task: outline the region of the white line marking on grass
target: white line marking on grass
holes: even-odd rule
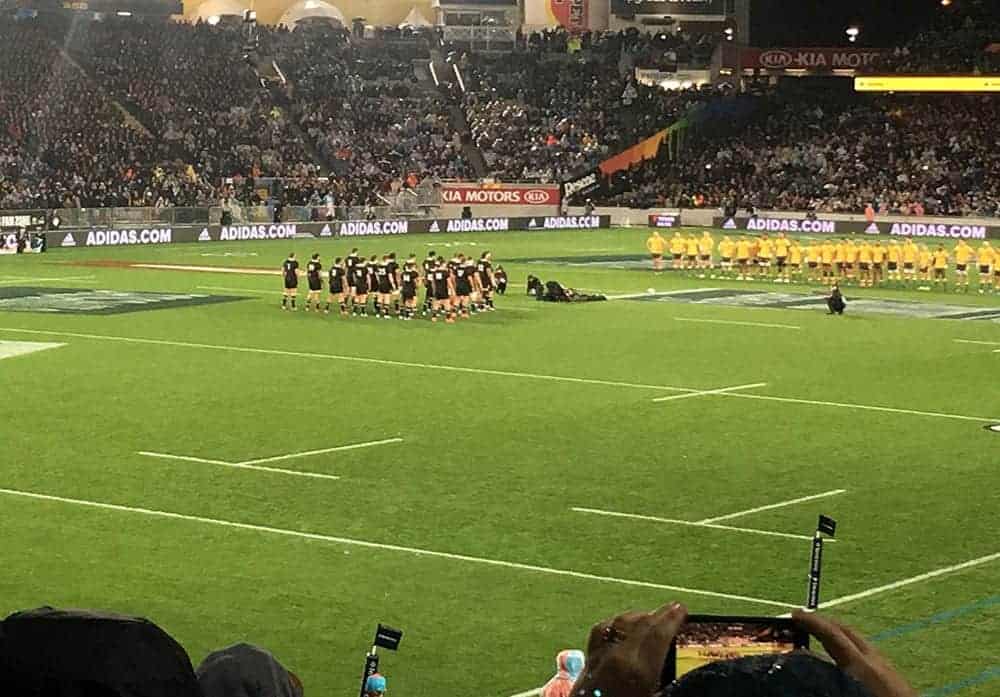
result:
[[[998,422],[1000,418],[982,417],[936,412],[929,412],[888,407],[812,400],[763,395],[740,393],[720,393],[726,397],[731,397],[772,401],[820,406],[904,414],[931,417],[945,418],[981,422]]]
[[[159,264],[147,263],[136,263],[129,266],[133,268],[139,268],[159,270],[168,270],[198,272],[256,275],[281,275],[281,271],[277,269],[273,270],[256,268],[242,267],[209,266],[193,265]]]
[[[768,383],[755,383],[702,391],[656,398],[651,401],[656,402],[663,402],[675,400],[708,395],[723,394],[735,391],[743,390],[766,386]]]
[[[941,576],[995,561],[1000,560],[1000,553],[994,553],[951,566],[945,567],[877,587],[831,600],[820,604],[821,609],[833,607],[921,582]]]
[[[273,295],[277,296],[280,295],[280,290],[270,291],[266,291],[258,289],[239,288],[211,286],[197,286],[197,289],[238,292],[265,295]]]
[[[240,469],[244,469],[311,478],[338,480],[339,476],[325,474],[313,472],[292,470],[259,466],[247,463],[236,463],[224,461],[199,458],[196,457],[146,451],[139,451],[138,454],[150,457],[194,462],[204,464],[209,464]]]
[[[847,491],[842,489],[838,489],[817,494],[771,504],[758,507],[720,516],[708,518],[698,521],[700,523],[713,523],[755,513],[779,508],[809,501],[825,498],[845,493]]]
[[[659,517],[580,507],[574,507],[570,509],[576,512],[623,518],[679,525],[732,531],[802,540],[813,540],[811,536],[794,534],[751,528],[747,528]],[[834,542],[832,538],[826,541]]]
[[[29,277],[15,278],[11,277],[0,281],[0,284],[6,285],[10,284],[52,282],[67,282],[71,283],[84,282],[95,280],[96,276],[90,275],[88,276],[49,277]]]
[[[338,452],[371,447],[381,445],[403,442],[402,438],[395,437],[392,438],[333,447],[329,448],[306,451],[271,457],[250,460],[234,463],[242,466],[255,465],[264,463],[304,457],[334,452]]]
[[[509,697],[532,697],[539,694],[543,688],[539,687],[526,691],[515,694]]]
[[[365,357],[234,346],[208,344],[167,340],[80,333],[54,330],[42,330],[6,327],[0,327],[0,331],[5,331],[41,335],[64,336],[87,339],[190,348],[195,348],[243,353],[335,360],[351,362],[446,371],[550,381],[662,391],[685,392],[700,392],[700,389],[663,385],[655,385],[565,376],[539,374],[438,364],[429,364]]]
[[[680,317],[673,317],[674,321],[716,324],[772,328],[796,330],[801,330],[801,326],[773,323],[763,323],[744,321],[737,321]]]
[[[439,558],[478,564],[588,580],[712,597],[783,608],[794,608],[798,605],[752,597],[636,580],[597,575],[581,572],[431,550],[314,533],[305,532],[150,509],[10,489],[0,488],[0,493],[25,498],[71,504],[81,506],[205,524],[345,545],[399,552],[413,555]]]
[[[974,340],[958,339],[954,339],[955,342],[959,343],[980,345],[993,346],[1000,346],[1000,342],[984,341]]]

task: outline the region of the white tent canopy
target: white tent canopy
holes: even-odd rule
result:
[[[405,26],[418,27],[431,27],[433,23],[426,19],[418,10],[416,6],[414,6],[406,17],[399,25],[400,29]]]
[[[335,20],[345,27],[350,26],[343,13],[335,6],[323,0],[305,0],[290,6],[281,17],[278,23],[291,27],[301,20],[312,18],[323,18]]]

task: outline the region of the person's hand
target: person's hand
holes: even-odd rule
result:
[[[596,689],[614,697],[649,697],[657,689],[663,665],[671,643],[687,616],[687,609],[679,603],[672,603],[652,612],[623,614],[596,624],[590,631],[585,669],[574,686],[572,694],[594,697]]]
[[[844,672],[856,679],[870,691],[874,697],[917,697],[917,692],[886,658],[863,637],[851,628],[834,620],[815,613],[798,610],[792,613],[793,619],[821,642],[827,652]]]

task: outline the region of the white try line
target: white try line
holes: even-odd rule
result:
[[[728,325],[757,327],[796,330],[801,330],[801,326],[773,323],[764,323],[745,321],[737,321],[713,319],[690,318],[684,317],[674,317],[674,321]]]
[[[270,291],[266,291],[258,289],[239,288],[211,286],[197,286],[198,289],[233,292],[257,294],[260,295],[274,295],[276,296],[280,294],[280,290]]]
[[[1000,553],[994,553],[961,563],[945,567],[856,593],[840,597],[820,604],[821,609],[837,606],[876,595],[952,573],[1000,560]]]
[[[753,528],[748,528],[660,517],[638,514],[580,507],[572,507],[571,511],[605,516],[687,526],[740,532],[745,533],[801,540],[812,540],[812,536],[793,534]],[[835,541],[831,539],[827,541]]]
[[[0,281],[2,285],[27,283],[58,282],[64,282],[73,283],[93,281],[97,276],[89,275],[86,276],[50,277],[30,277],[16,278],[10,277]]]
[[[63,331],[0,327],[0,331],[5,331],[40,335],[65,336],[78,338],[129,343],[203,349],[244,353],[322,359],[371,364],[519,378],[538,380],[662,391],[685,392],[699,392],[703,390],[693,388],[663,385],[656,385],[565,376],[539,374],[438,364],[429,364],[354,356],[225,345],[219,345],[156,339],[90,334]]]
[[[0,488],[0,494],[38,500],[48,501],[87,507],[211,525],[295,538],[305,539],[344,545],[368,548],[477,564],[635,587],[649,588],[784,608],[796,608],[795,604],[693,588],[599,575],[576,571],[412,547],[374,542],[365,540],[292,530],[248,523],[244,523],[151,509],[64,497],[19,490]]]
[[[306,471],[300,471],[260,466],[243,463],[238,463],[180,455],[147,451],[137,451],[139,455],[156,458],[191,462],[221,466],[238,469],[254,470],[293,476],[334,480],[341,479],[338,476]]]
[[[720,516],[713,517],[704,519],[696,522],[703,523],[713,523],[734,518],[783,507],[842,494],[847,491],[842,489],[838,489],[807,496],[758,507]]]
[[[880,406],[812,400],[805,399],[741,393],[727,393],[720,393],[724,397],[752,399],[838,408],[873,411],[931,417],[954,419],[972,421],[983,423],[994,423],[1000,421],[1000,418],[971,416],[939,412],[931,412]]]
[[[765,387],[768,383],[754,383],[750,384],[701,391],[668,396],[664,397],[654,398],[652,402],[663,402],[694,397],[709,395],[721,394],[761,387]]]

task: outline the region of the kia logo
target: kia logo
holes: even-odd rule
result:
[[[770,68],[784,68],[794,63],[794,57],[790,52],[781,50],[773,50],[764,52],[760,56],[760,64],[765,67]]]
[[[540,190],[529,190],[524,195],[524,199],[527,203],[534,204],[546,203],[549,199],[549,195],[546,191]]]

